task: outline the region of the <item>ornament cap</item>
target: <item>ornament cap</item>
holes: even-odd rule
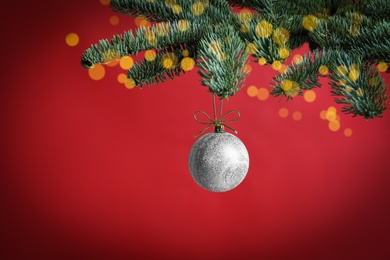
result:
[[[217,133],[224,133],[224,125],[219,124],[215,124],[214,128],[214,132]]]

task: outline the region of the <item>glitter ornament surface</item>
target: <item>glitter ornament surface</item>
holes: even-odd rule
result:
[[[208,133],[197,140],[192,147],[189,156],[189,161],[188,161],[190,173],[197,184],[207,190],[215,192],[222,192],[231,190],[239,185],[243,180],[245,178],[249,168],[249,155],[245,146],[239,138],[229,133],[223,132],[219,133],[213,132],[215,133]]]

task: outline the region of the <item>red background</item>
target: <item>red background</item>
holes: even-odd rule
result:
[[[1,172],[3,259],[389,259],[390,231],[389,218],[390,180],[388,158],[389,146],[390,112],[386,111],[383,118],[368,121],[341,114],[341,130],[331,132],[319,115],[321,111],[335,105],[326,84],[318,90],[316,102],[308,103],[301,97],[287,103],[271,97],[265,101],[249,97],[245,89],[225,103],[227,109],[238,109],[243,117],[231,126],[239,131],[238,137],[246,144],[251,159],[249,173],[241,185],[228,193],[212,193],[201,188],[192,180],[187,167],[187,156],[195,140],[193,136],[203,128],[192,119],[193,112],[200,109],[211,112],[211,96],[200,84],[196,70],[160,85],[129,90],[115,80],[121,68],[106,68],[106,75],[102,81],[93,81],[79,64],[82,51],[99,40],[135,27],[134,19],[119,15],[120,23],[115,26],[108,23],[113,11],[96,0],[72,1],[8,1],[2,18],[1,113]],[[245,86],[268,87],[276,71],[253,64],[253,70]],[[66,45],[65,38],[70,31],[80,35],[80,42],[75,48]],[[277,113],[282,106],[290,111],[288,118],[281,118]],[[304,117],[296,122],[290,115],[299,110]],[[347,138],[343,133],[344,128],[351,128],[354,134]],[[390,75],[384,75],[389,86]]]

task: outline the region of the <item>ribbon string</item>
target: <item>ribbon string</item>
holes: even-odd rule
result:
[[[213,105],[214,119],[210,117],[207,113],[201,110],[195,112],[194,115],[194,120],[199,123],[207,126],[197,134],[194,136],[196,137],[200,135],[213,126],[216,127],[226,127],[232,131],[237,134],[237,131],[231,127],[226,124],[227,123],[232,123],[236,121],[240,118],[240,114],[239,111],[235,110],[231,110],[223,114],[222,115],[223,105],[223,100],[221,100],[220,105],[220,113],[218,119],[217,117],[216,104],[215,100],[215,96],[213,94]],[[199,113],[200,114],[206,117],[207,121],[200,120],[198,117]],[[225,118],[228,116],[232,114],[233,114],[237,115],[233,118],[227,119]]]

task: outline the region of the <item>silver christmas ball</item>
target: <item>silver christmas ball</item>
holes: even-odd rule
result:
[[[196,183],[207,190],[215,192],[221,192],[228,191],[238,186],[244,180],[249,168],[249,156],[246,147],[239,138],[232,134],[224,132],[215,132],[211,133],[208,133],[197,140],[192,147],[189,156],[189,169],[192,176]]]

